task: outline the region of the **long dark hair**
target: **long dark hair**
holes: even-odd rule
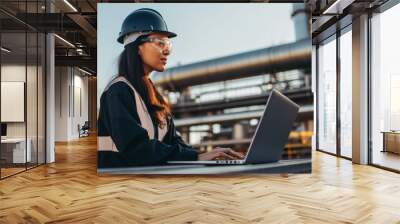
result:
[[[124,49],[119,58],[118,72],[118,76],[122,76],[126,78],[133,86],[140,95],[146,105],[148,109],[150,114],[160,128],[163,128],[166,124],[167,117],[171,115],[169,103],[165,99],[158,91],[153,84],[149,78],[144,75],[143,62],[138,52],[138,48],[140,41],[145,36],[141,36],[136,41],[126,45]]]

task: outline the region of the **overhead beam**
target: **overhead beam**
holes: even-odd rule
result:
[[[97,38],[96,40],[97,34],[97,30],[88,22],[86,18],[79,14],[68,14],[67,16],[83,29],[83,31],[88,35],[88,39],[87,37],[86,40],[90,45],[91,46],[96,46],[96,44]]]
[[[55,56],[55,65],[58,66],[74,66],[87,67],[94,71],[96,71],[96,59],[95,57],[85,56]]]
[[[52,13],[20,13],[13,15],[6,11],[7,15],[10,17],[1,18],[0,21],[2,24],[2,31],[12,30],[16,30],[25,29],[26,24],[30,29],[37,30],[41,32],[62,32],[69,31],[67,32],[77,31],[81,31],[85,29],[78,24],[68,16],[70,14]],[[87,30],[92,31],[96,29],[92,27],[94,29],[87,28]],[[6,13],[5,11],[0,8],[0,12]],[[88,33],[95,37],[96,34]]]

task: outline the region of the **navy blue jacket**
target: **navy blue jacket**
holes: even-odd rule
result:
[[[103,93],[100,100],[100,108],[98,122],[98,136],[111,136],[119,152],[105,151],[98,151],[97,155],[98,167],[103,168],[154,165],[162,165],[171,160],[197,160],[198,154],[194,149],[185,143],[177,132],[172,118],[167,119],[168,131],[162,142],[155,139],[150,140],[147,131],[140,126],[140,120],[136,108],[134,93],[126,83],[119,82],[114,84]],[[156,125],[153,129],[157,130]],[[153,118],[153,125],[155,123]]]

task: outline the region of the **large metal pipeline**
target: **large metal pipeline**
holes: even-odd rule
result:
[[[238,113],[226,114],[211,115],[207,116],[195,117],[176,119],[174,123],[176,127],[181,127],[197,125],[206,124],[218,123],[225,122],[229,122],[250,119],[255,118],[259,118],[263,115],[263,110],[258,110],[256,111],[251,111]],[[301,106],[299,111],[299,115],[310,114],[314,113],[313,112],[313,105],[305,105]]]
[[[240,78],[247,77],[269,73],[286,71],[296,69],[310,69],[311,65],[311,40],[308,38],[295,42],[238,54],[204,61],[196,63],[175,67],[168,69],[161,73],[154,73],[151,78],[154,84],[165,89],[179,89],[190,86]]]

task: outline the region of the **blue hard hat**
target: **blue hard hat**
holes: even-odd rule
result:
[[[124,42],[124,37],[130,33],[139,32],[152,32],[161,33],[166,35],[170,38],[178,36],[175,33],[168,31],[167,25],[160,13],[155,10],[147,8],[143,8],[134,11],[126,17],[122,24],[121,30],[117,40],[120,44]]]

